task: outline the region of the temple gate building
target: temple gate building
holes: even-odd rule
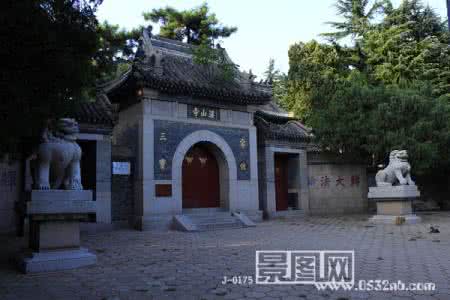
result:
[[[308,213],[312,208],[319,212],[323,207],[316,208],[311,204],[309,177],[307,154],[308,150],[315,151],[310,142],[311,138],[310,130],[281,110],[273,101],[270,84],[254,82],[254,76],[234,68],[231,78],[224,78],[221,69],[215,64],[199,64],[195,62],[192,45],[151,35],[145,30],[132,69],[119,78],[105,85],[103,91],[113,105],[119,105],[118,121],[113,132],[112,147],[113,173],[112,186],[112,217],[115,221],[130,222],[133,227],[140,229],[171,226],[175,216],[191,216],[203,212],[222,212],[241,213],[254,222],[261,220],[264,213],[269,217]],[[357,190],[357,210],[363,210],[365,206],[364,191]],[[216,49],[223,52],[228,64],[234,66],[224,49]],[[365,172],[358,172],[361,182],[365,182]],[[330,204],[323,204],[328,210]]]
[[[328,154],[312,143],[313,137],[310,130],[277,106],[272,97],[271,84],[255,82],[253,74],[239,71],[223,49],[215,49],[223,52],[226,65],[233,66],[231,73],[225,73],[216,63],[200,64],[195,61],[195,46],[151,35],[145,29],[131,69],[118,78],[99,87],[97,101],[80,104],[73,116],[80,124],[79,143],[83,151],[81,166],[83,186],[94,191],[97,210],[90,223],[84,224],[83,228],[111,228],[115,226],[130,226],[140,230],[177,227],[185,230],[249,226],[265,217],[302,216],[306,214],[333,214],[367,212],[367,190],[366,165],[346,157]],[[19,160],[6,163],[0,161],[0,189],[4,196],[0,201],[0,232],[14,231],[15,222],[14,203],[21,199],[22,191],[30,188],[31,178]]]

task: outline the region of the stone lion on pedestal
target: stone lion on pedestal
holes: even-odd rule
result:
[[[57,121],[52,128],[46,128],[43,134],[43,141],[39,146],[36,152],[36,161],[34,167],[33,188],[43,190],[54,189],[58,189],[62,188],[68,190],[82,190],[80,163],[82,152],[80,146],[76,143],[77,135],[79,131],[78,123],[73,119],[63,118]]]
[[[387,167],[377,172],[375,179],[376,179],[377,186],[390,186],[398,184],[403,185],[415,185],[414,181],[412,180],[410,175],[411,167],[408,161],[408,154],[406,150],[393,150],[390,154],[389,163]]]

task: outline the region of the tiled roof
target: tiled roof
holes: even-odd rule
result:
[[[230,102],[238,104],[263,104],[271,100],[271,94],[251,87],[250,88],[244,87],[236,80],[218,80],[215,76],[220,72],[216,66],[195,64],[192,59],[170,55],[166,55],[162,61],[162,73],[158,74],[155,70],[154,65],[148,64],[135,66],[135,75],[141,76],[144,86],[156,89],[169,94],[186,95],[206,98],[210,98],[224,102]]]
[[[254,117],[254,121],[257,128],[259,137],[266,140],[277,140],[293,142],[305,142],[310,141],[312,136],[310,130],[306,127],[299,121],[293,118],[284,115],[276,114],[270,112],[264,111],[256,111]]]
[[[239,71],[237,67],[233,68],[231,78],[225,79],[221,70],[216,63],[206,64],[200,64],[194,61],[193,52],[194,46],[180,42],[150,35],[145,30],[131,71],[126,77],[126,81],[133,81],[139,86],[155,89],[166,94],[204,98],[206,98],[223,103],[244,104],[265,104],[272,100],[272,91],[270,85],[254,82],[254,76]],[[229,64],[233,64],[229,59],[224,49],[216,49],[216,51],[224,51],[224,55]]]
[[[113,126],[115,122],[115,117],[114,110],[112,106],[107,99],[103,99],[105,98],[101,96],[95,101],[89,102],[82,102],[77,105],[75,111],[71,116],[77,120],[81,124],[100,125],[109,126]]]

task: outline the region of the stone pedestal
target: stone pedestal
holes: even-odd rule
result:
[[[368,220],[375,223],[390,224],[412,224],[420,222],[422,220],[417,215],[413,214],[412,205],[412,199],[420,197],[420,193],[416,185],[401,185],[399,186],[393,186],[371,187],[369,189],[368,198],[372,201],[376,201],[377,210],[377,214]]]
[[[90,214],[94,214],[96,211],[95,203],[92,199],[92,191],[84,190],[34,190],[30,192],[25,211],[29,219],[30,228],[29,233],[29,250],[19,256],[19,266],[23,272],[29,273],[62,270],[76,268],[89,265],[96,263],[96,256],[85,249],[80,247],[80,232],[79,223],[83,220],[87,220]]]

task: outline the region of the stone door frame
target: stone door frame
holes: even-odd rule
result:
[[[220,150],[227,168],[228,178],[227,182],[220,182],[221,185],[227,185],[228,196],[227,203],[223,207],[231,211],[234,209],[237,198],[236,188],[237,174],[236,160],[231,148],[223,138],[214,132],[207,130],[198,130],[185,137],[179,144],[176,149],[172,162],[172,176],[173,196],[173,200],[176,203],[177,211],[182,212],[182,164],[186,154],[191,147],[196,144],[202,142],[207,142],[212,144]]]
[[[307,155],[306,150],[273,146],[267,146],[263,147],[265,163],[265,171],[262,180],[266,183],[263,185],[262,200],[263,210],[270,216],[277,214],[276,206],[275,185],[275,153],[297,154],[299,166],[298,167],[300,180],[299,185],[300,190],[298,195],[299,197],[299,206],[305,214],[309,214],[309,198],[308,175]]]

